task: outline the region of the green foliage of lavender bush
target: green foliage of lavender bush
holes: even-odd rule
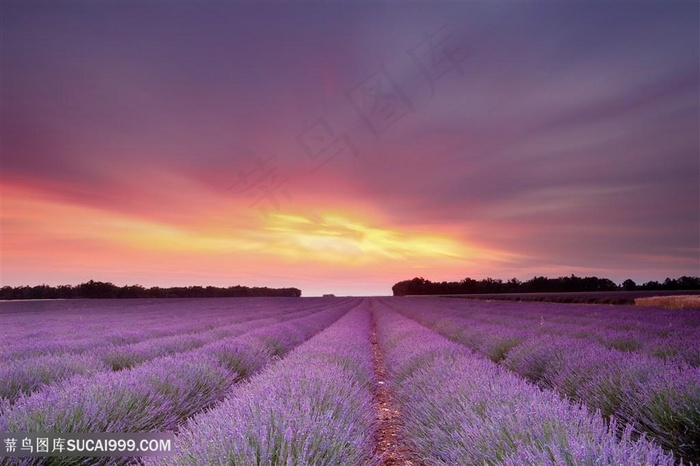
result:
[[[518,336],[513,336],[499,339],[497,338],[486,347],[485,354],[495,363],[501,362],[507,355],[509,351],[518,345],[523,341],[523,338]]]
[[[58,356],[42,356],[20,360],[13,360],[4,363],[4,367],[0,368],[0,397],[4,397],[10,400],[15,400],[21,396],[35,391],[44,385],[54,383],[78,375],[88,375],[108,370],[107,366],[96,357],[88,355],[60,355]]]
[[[635,352],[642,348],[642,344],[634,337],[617,337],[603,342],[603,345],[609,348],[618,350],[622,351]]]
[[[678,374],[671,380],[665,380],[661,377],[651,382],[650,388],[642,393],[643,397],[638,404],[630,405],[636,410],[630,413],[645,430],[652,432],[661,443],[675,450],[683,457],[694,462],[700,461],[700,371],[696,368],[694,372],[689,372]]]
[[[167,357],[129,371],[100,373],[91,378],[75,378],[47,387],[31,396],[19,399],[0,417],[0,432],[134,432],[156,430],[173,430],[178,423],[222,398],[231,385],[231,374],[211,359],[178,357]]]
[[[171,336],[147,340],[143,342],[122,346],[117,346],[105,349],[99,351],[100,358],[115,371],[127,369],[157,357],[183,352],[200,347],[205,343],[205,339],[198,334],[188,334]]]
[[[238,340],[218,342],[207,346],[202,349],[203,353],[213,356],[220,364],[231,372],[237,374],[242,378],[246,378],[257,372],[261,369],[274,358],[269,346],[263,343],[259,340],[254,340],[238,339]]]

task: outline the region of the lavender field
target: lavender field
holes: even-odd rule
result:
[[[669,465],[700,462],[700,309],[675,311],[647,307],[415,298],[260,298],[156,300],[79,300],[1,303],[0,312],[0,432],[175,432],[174,455],[166,457],[0,458],[0,464],[329,465],[417,464],[430,465]]]

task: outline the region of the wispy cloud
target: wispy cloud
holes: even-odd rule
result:
[[[171,272],[186,281],[187,269],[209,280],[288,278],[290,286],[299,277],[309,283],[386,283],[416,274],[445,279],[597,271],[617,279],[700,273],[700,196],[698,4],[690,2],[598,3],[494,3],[274,5],[212,3],[46,4],[9,2],[2,3],[4,44],[2,100],[3,282],[74,281],[83,278],[137,277],[156,283]],[[460,67],[425,69],[416,64],[415,51],[441,53],[432,41],[449,32],[449,45],[460,49]],[[363,116],[358,91],[376,90],[367,79],[385,72],[380,103],[400,103],[401,119],[386,109]],[[305,126],[325,122],[310,134],[311,153],[298,142]],[[333,141],[341,141],[346,151],[326,160],[320,155]],[[284,182],[284,191],[272,198],[271,188]]]

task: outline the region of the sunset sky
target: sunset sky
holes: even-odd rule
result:
[[[700,274],[699,2],[502,2],[293,4],[183,1],[74,2],[2,1],[1,285],[76,284],[90,279],[148,286],[203,285],[296,286],[307,296],[323,294],[390,294],[394,282],[419,276],[434,280],[583,275],[643,281]]]

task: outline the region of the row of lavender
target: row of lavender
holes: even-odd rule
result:
[[[329,325],[359,303],[348,301],[339,306],[333,305],[305,316],[260,328],[240,337],[223,339],[190,351],[157,358],[128,370],[102,372],[91,375],[79,375],[41,388],[31,395],[22,397],[11,403],[7,400],[0,402],[0,432],[126,432],[174,430],[186,419],[221,400],[232,390],[236,382],[257,372]],[[43,464],[39,458],[33,464]],[[14,464],[7,459],[5,464]]]
[[[469,306],[457,300],[441,303],[441,308],[458,316],[482,323],[519,329],[527,328],[530,332],[579,338],[596,342],[608,348],[641,353],[664,359],[677,359],[693,366],[700,366],[700,312],[681,312],[655,308],[641,309],[630,306],[585,305],[545,303],[522,303],[475,301]]]
[[[0,304],[0,319],[2,323],[0,343],[0,357],[7,359],[21,359],[37,356],[84,352],[98,345],[120,345],[131,344],[154,338],[193,332],[201,332],[257,318],[275,317],[297,309],[299,304],[296,300],[267,298],[264,305],[258,300],[232,299],[189,300],[163,302],[152,302],[137,300],[78,301],[48,302],[33,303],[35,310],[31,312],[11,312],[27,303],[9,302]],[[309,310],[327,305],[327,301],[310,302],[306,299],[305,308]]]
[[[25,302],[9,302],[0,304],[0,318],[3,323],[3,331],[13,336],[14,341],[7,340],[0,343],[0,356],[15,358],[61,352],[70,352],[81,349],[81,341],[94,342],[96,337],[103,338],[103,342],[118,344],[132,343],[157,336],[165,336],[187,331],[207,330],[217,323],[230,323],[252,311],[251,306],[241,305],[235,314],[230,313],[230,307],[223,302],[202,304],[196,304],[191,301],[153,303],[141,300],[92,301],[47,301],[34,304],[34,310],[20,313],[11,312]],[[183,317],[195,313],[199,319],[183,319]],[[68,340],[73,346],[65,346]]]
[[[226,338],[231,338],[268,325],[312,314],[324,306],[328,306],[327,302],[310,302],[301,308],[297,302],[274,301],[268,302],[269,307],[261,309],[259,302],[253,307],[244,302],[235,309],[231,309],[231,302],[213,308],[214,314],[205,309],[200,313],[191,303],[184,310],[178,306],[162,306],[154,311],[160,314],[170,309],[170,317],[178,317],[172,327],[154,324],[152,316],[141,311],[129,324],[141,329],[142,338],[138,342],[125,344],[105,343],[110,337],[92,332],[87,340],[74,340],[67,336],[76,327],[75,323],[54,328],[53,341],[56,345],[51,345],[51,340],[39,343],[42,348],[59,346],[63,350],[53,354],[45,354],[43,350],[39,355],[22,358],[7,357],[7,362],[0,370],[0,397],[13,401],[23,394],[29,394],[41,386],[49,384],[78,375],[88,375],[106,371],[130,368],[158,357],[189,351]],[[23,349],[28,344],[23,341],[18,346]],[[193,309],[196,313],[197,319],[192,318]],[[149,330],[154,337],[147,338]],[[119,323],[124,326],[123,315]],[[96,319],[90,314],[90,320]]]
[[[484,355],[544,388],[552,388],[571,399],[585,403],[590,408],[634,426],[635,431],[646,433],[662,445],[687,460],[698,462],[700,458],[700,369],[674,359],[664,360],[644,354],[607,348],[596,341],[568,336],[542,334],[532,325],[511,326],[483,323],[469,316],[469,306],[481,306],[474,302],[464,302],[464,316],[443,307],[443,299],[386,301],[402,314],[447,337]],[[525,313],[547,312],[541,304],[519,303]],[[603,306],[607,314],[601,314],[600,320],[604,321],[613,310]],[[644,311],[640,311],[640,324],[643,319]],[[493,313],[501,311],[493,307]]]
[[[543,391],[491,362],[378,303],[375,309],[379,342],[387,364],[390,388],[396,393],[404,421],[403,436],[409,443],[418,461],[427,465],[481,464],[490,465],[552,465],[575,464],[617,465],[674,465],[674,458],[659,447],[643,438],[633,440],[630,428],[622,428],[618,439],[616,425],[607,426],[601,417],[590,413],[583,406],[569,403],[551,391]]]
[[[370,338],[370,315],[365,302],[327,329],[296,349],[283,360],[236,388],[223,402],[213,409],[202,413],[189,421],[176,437],[176,457],[147,460],[147,464],[191,465],[212,464],[253,465],[299,465],[303,464],[348,465],[375,464],[372,457],[375,415],[372,404],[374,383]]]
[[[415,459],[426,465],[481,464],[516,465],[527,464],[674,465],[674,457],[644,439],[633,440],[630,428],[622,429],[621,439],[617,438],[616,426],[607,426],[601,417],[591,415],[583,406],[570,404],[550,391],[545,392],[408,319],[378,304],[374,311],[380,343],[388,364],[391,388],[397,393],[404,416],[404,436],[417,454]],[[288,358],[241,386],[213,410],[200,414],[186,425],[176,439],[178,454],[167,463],[173,465],[225,464],[372,464],[378,459],[372,456],[374,429],[371,400],[372,373],[369,318],[366,309],[357,309],[294,351]],[[150,464],[162,464],[162,460],[151,460]]]
[[[354,300],[331,305],[313,314],[250,332],[243,337],[222,340],[179,355],[158,358],[130,369],[67,380],[0,407],[0,431],[160,431],[178,429],[175,458],[159,458],[148,464],[376,464],[374,453],[375,415],[372,403],[374,380],[371,354],[369,303]],[[617,430],[579,405],[572,405],[549,390],[543,391],[487,360],[375,302],[374,314],[380,343],[388,367],[389,383],[398,396],[406,424],[404,435],[424,464],[530,464],[673,465],[673,457],[645,439],[633,440],[629,429],[620,428],[621,439],[616,438]],[[67,464],[110,462],[83,458]],[[232,385],[243,373],[251,378],[245,383]],[[283,360],[276,357],[291,351]],[[23,464],[43,464],[40,460]]]

